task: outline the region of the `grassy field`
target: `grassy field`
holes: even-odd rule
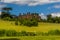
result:
[[[0,39],[5,39],[3,40],[7,39],[10,39],[14,38],[14,40],[60,40],[60,36],[22,36],[20,37],[0,37]]]
[[[54,23],[39,23],[38,27],[30,27],[22,26],[18,25],[17,27],[14,23],[15,22],[4,21],[0,20],[0,29],[11,30],[21,31],[34,32],[46,32],[50,30],[54,30],[59,29],[60,31],[60,24],[56,23],[58,24]]]
[[[24,36],[26,37],[20,37],[20,40],[60,40],[60,37],[58,36],[48,36],[50,37],[46,36],[34,36],[36,37],[32,36],[34,37],[28,36],[30,37]]]
[[[21,31],[34,32],[46,32],[50,30],[54,30],[59,29],[60,31],[60,24],[56,23],[58,24],[54,23],[39,23],[38,27],[30,27],[22,26],[18,25],[17,27],[14,23],[15,22],[12,22],[0,20],[0,29],[11,30],[16,30],[17,32]],[[60,36],[22,36],[20,37],[16,37],[20,39],[18,40],[60,40]],[[6,37],[1,37],[3,39]],[[7,37],[5,38],[10,38],[8,37]]]

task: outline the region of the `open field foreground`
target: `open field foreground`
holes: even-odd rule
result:
[[[46,32],[50,30],[56,30],[56,29],[60,30],[60,24],[56,23],[39,23],[39,26],[37,27],[30,27],[22,26],[18,25],[18,26],[13,23],[15,22],[12,22],[0,20],[0,29],[9,30],[16,30],[17,32],[21,31],[34,32]]]
[[[60,40],[60,36],[22,36],[20,37],[0,37],[0,40],[3,40],[1,39],[6,40],[13,40],[11,39],[16,40]]]

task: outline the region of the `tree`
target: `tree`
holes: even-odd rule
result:
[[[50,14],[48,15],[47,16],[47,20],[48,22],[52,22],[52,15]]]
[[[34,19],[21,19],[20,21],[21,25],[32,27],[33,26],[38,26],[38,21]]]
[[[13,8],[6,7],[2,8],[2,15],[1,16],[2,18],[7,17],[11,17],[10,13],[10,9],[11,11],[12,9]]]
[[[13,8],[5,7],[1,9],[3,10],[3,11],[7,13],[10,13],[10,9],[11,11],[12,9]]]

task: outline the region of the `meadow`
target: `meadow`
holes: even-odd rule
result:
[[[39,25],[37,27],[27,27],[27,26],[20,26],[20,25],[15,25],[14,23],[16,22],[12,21],[10,22],[10,21],[3,21],[3,20],[0,20],[0,29],[4,29],[4,30],[16,30],[17,32],[20,32],[20,31],[27,31],[27,32],[48,32],[49,30],[55,30],[57,29],[60,30],[60,24],[57,23],[43,23],[43,22],[40,22]],[[15,37],[15,38],[18,38],[19,40],[60,40],[60,36],[20,36],[20,37]],[[0,37],[0,40],[2,38],[2,39],[9,38],[9,37]],[[14,38],[13,36],[12,38]],[[11,38],[11,37],[10,38]]]
[[[29,27],[25,26],[15,25],[15,22],[11,21],[10,23],[10,21],[6,21],[0,20],[0,29],[11,30],[16,30],[18,32],[22,31],[33,32],[46,32],[50,30],[56,30],[56,29],[60,30],[60,24],[56,23],[42,23],[44,22],[38,23],[40,24],[36,27]]]
[[[16,40],[60,40],[60,36],[23,36],[19,37],[0,37],[0,40],[13,40],[11,39]]]

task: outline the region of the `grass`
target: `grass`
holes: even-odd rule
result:
[[[41,23],[43,22],[39,23],[38,27],[32,27],[20,26],[21,25],[16,26],[12,20],[12,22],[0,20],[0,29],[11,30],[15,30],[19,32],[19,31],[23,31],[32,32],[46,32],[50,30],[56,30],[56,29],[60,30],[60,24],[56,23]]]
[[[17,32],[21,31],[34,32],[46,32],[50,30],[56,30],[56,29],[60,30],[60,24],[56,23],[41,23],[43,22],[39,23],[38,27],[32,27],[20,26],[21,25],[16,26],[12,20],[12,22],[0,20],[0,29],[11,30],[16,30]],[[60,36],[23,36],[19,37],[16,38],[19,38],[21,40],[60,40]],[[3,38],[2,39],[6,38],[10,38],[9,37],[0,37],[0,39]],[[13,37],[12,36],[12,38],[13,38]]]
[[[50,37],[46,36],[34,36],[36,37],[32,36],[34,37],[28,36],[30,37],[25,36],[27,37],[20,37],[21,40],[60,40],[60,37],[56,36],[48,36]]]
[[[60,40],[60,36],[22,36],[20,37],[0,37],[0,39],[11,39],[9,38],[13,39],[16,38],[14,39],[23,40]]]

